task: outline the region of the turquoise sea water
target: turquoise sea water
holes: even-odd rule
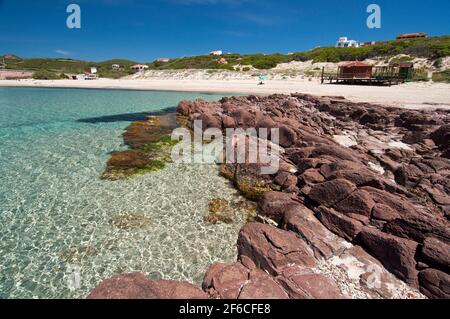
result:
[[[172,164],[162,171],[115,182],[99,180],[110,152],[125,148],[121,135],[125,127],[142,113],[176,106],[180,100],[201,97],[208,100],[217,100],[220,96],[189,93],[21,88],[0,88],[0,298],[84,298],[101,280],[118,273],[141,271],[153,278],[184,280],[199,284],[208,265],[213,262],[235,260],[235,245],[241,222],[230,225],[206,225],[203,221],[209,200],[219,197],[231,200],[238,200],[236,193],[223,178],[219,177],[215,166],[180,166]],[[150,221],[143,229],[122,230],[112,224],[110,219],[123,214],[141,214]]]

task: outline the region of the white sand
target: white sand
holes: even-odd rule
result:
[[[227,80],[177,80],[169,79],[165,80],[153,79],[141,80],[123,79],[117,80],[105,79],[90,81],[60,80],[51,81],[41,80],[0,80],[0,87],[41,87],[64,88],[92,88],[146,90],[179,91],[210,93],[262,94],[283,93],[292,93],[296,92],[326,96],[343,96],[350,100],[358,102],[368,102],[391,106],[420,109],[430,109],[441,108],[450,109],[450,84],[416,83],[410,83],[389,87],[320,84],[316,79],[311,81],[305,80],[268,80],[264,86],[258,86],[256,80],[241,80],[237,79]]]

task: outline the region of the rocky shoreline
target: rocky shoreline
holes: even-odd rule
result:
[[[252,298],[421,298],[450,298],[450,112],[445,110],[429,111],[415,111],[348,101],[341,97],[317,97],[301,94],[223,98],[220,102],[184,101],[178,105],[178,119],[191,128],[194,120],[201,119],[205,128],[279,128],[282,150],[279,172],[275,175],[259,175],[259,164],[222,164],[219,171],[247,198],[258,202],[260,217],[241,228],[237,244],[238,260],[231,264],[214,264],[207,270],[201,289],[190,284],[170,281],[151,281],[141,274],[120,275],[106,280],[91,292],[89,298],[211,298],[241,299]],[[123,171],[133,173],[155,169],[154,162],[160,152],[148,152],[159,148],[147,145],[169,146],[160,136],[149,143],[148,139],[154,132],[155,122],[150,119],[144,123],[132,124],[123,137],[132,148],[109,162],[106,176],[123,176]],[[141,143],[135,146],[132,142],[140,139]],[[170,130],[161,129],[162,136]]]

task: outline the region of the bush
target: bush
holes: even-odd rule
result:
[[[45,70],[39,70],[34,73],[33,76],[34,79],[43,80],[53,80],[60,79],[60,75],[59,77],[56,73]]]
[[[413,75],[411,79],[413,81],[421,82],[425,82],[429,81],[428,74],[426,71],[416,71],[418,70],[414,71]]]
[[[450,70],[446,70],[442,72],[435,72],[433,75],[432,80],[435,82],[439,82],[450,83]]]
[[[242,70],[244,72],[248,72],[252,69],[251,68],[247,66],[248,67],[243,67]]]

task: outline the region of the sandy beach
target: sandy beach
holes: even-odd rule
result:
[[[151,90],[214,93],[256,94],[291,93],[296,92],[324,96],[343,96],[348,99],[357,102],[368,102],[391,106],[415,109],[430,109],[441,108],[450,109],[450,84],[424,83],[410,83],[389,87],[363,86],[321,84],[317,79],[310,80],[268,80],[265,85],[258,86],[256,80],[234,79],[229,80],[197,79],[182,80],[168,79],[161,80],[157,79],[121,79],[117,80],[107,79],[100,79],[93,81],[56,80],[0,80],[0,87],[38,87],[61,88],[87,88],[110,89]]]

